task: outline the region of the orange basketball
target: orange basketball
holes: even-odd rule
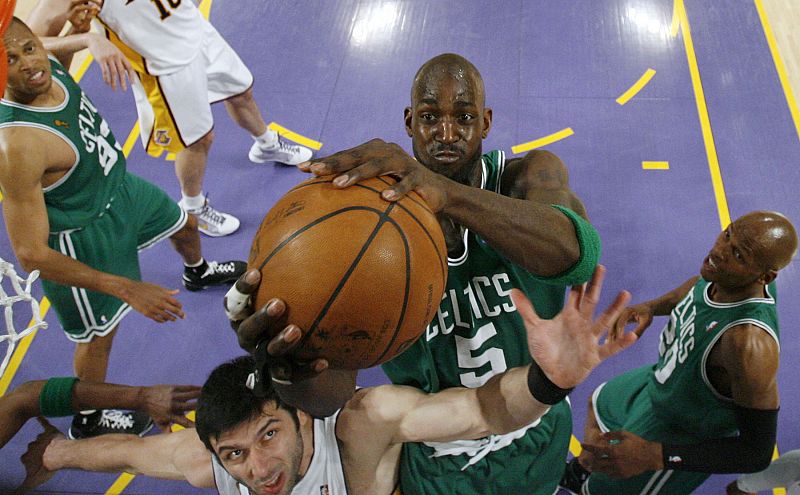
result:
[[[248,265],[260,269],[263,278],[254,304],[260,309],[270,298],[277,297],[286,301],[288,309],[287,321],[299,325],[305,332],[296,354],[299,359],[326,358],[332,368],[359,369],[375,366],[396,356],[416,341],[433,317],[443,295],[447,273],[446,246],[437,218],[421,197],[413,192],[397,202],[386,202],[379,193],[396,182],[393,178],[386,176],[366,180],[344,189],[336,189],[331,183],[333,176],[312,178],[298,185],[281,198],[267,214],[253,240]]]

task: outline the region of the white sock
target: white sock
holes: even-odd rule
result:
[[[268,128],[265,133],[259,136],[252,136],[260,145],[267,147],[273,147],[277,145],[278,141],[278,134],[274,131]]]
[[[204,258],[201,256],[199,260],[195,263],[191,264],[187,263],[184,262],[184,266],[188,268],[195,268],[200,266],[204,264],[205,262]]]
[[[202,208],[205,204],[206,199],[205,194],[202,193],[196,196],[188,196],[182,192],[182,203],[187,210],[196,210]]]

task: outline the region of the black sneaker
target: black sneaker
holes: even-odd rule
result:
[[[142,436],[152,429],[154,424],[151,417],[144,413],[133,411],[124,411],[111,409],[97,411],[89,415],[79,414],[75,415],[68,433],[70,440],[93,437],[104,434],[116,433],[123,434],[131,434]]]
[[[564,473],[560,482],[559,483],[559,487],[567,491],[573,495],[580,495],[583,485],[591,473],[581,466],[577,458],[573,458],[572,460],[566,463]]]
[[[219,263],[215,261],[211,261],[195,268],[185,267],[183,277],[183,284],[189,291],[199,291],[212,286],[233,283],[246,271],[248,265],[243,261],[228,261]]]

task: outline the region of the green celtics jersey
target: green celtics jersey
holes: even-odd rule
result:
[[[0,127],[19,126],[41,129],[52,133],[64,140],[75,153],[75,162],[71,169],[58,181],[44,189],[45,200],[51,232],[83,228],[103,213],[113,199],[114,194],[125,176],[125,159],[120,146],[93,104],[62,66],[51,58],[51,68],[54,84],[61,86],[65,94],[64,102],[54,107],[34,107],[4,100],[0,101]]]
[[[749,299],[733,303],[719,303],[712,301],[709,295],[710,282],[700,279],[679,304],[672,310],[669,321],[661,333],[659,347],[659,360],[653,369],[651,384],[649,388],[654,414],[667,424],[702,439],[728,436],[737,432],[732,400],[719,394],[714,388],[707,375],[707,359],[713,347],[728,329],[738,325],[749,324],[760,327],[778,342],[779,336],[774,282],[767,287],[767,297]]]
[[[447,286],[436,315],[420,339],[401,355],[382,366],[393,383],[415,386],[429,393],[457,386],[478,387],[493,376],[513,367],[525,365],[531,361],[524,325],[509,294],[512,288],[518,288],[526,294],[543,318],[552,318],[564,305],[565,286],[545,283],[503,257],[472,231],[464,234],[464,252],[456,259],[449,259]],[[444,454],[441,446],[419,443],[404,443],[400,466],[400,487],[403,495],[428,494],[484,495],[551,495],[555,491],[562,472],[552,468],[566,459],[572,427],[570,407],[565,400],[556,405],[536,424],[507,436],[491,437],[477,441],[480,447],[466,449]],[[503,152],[493,151],[483,156],[481,188],[499,193],[505,162]],[[491,452],[478,453],[487,447]]]
[[[538,314],[544,318],[554,317],[563,306],[565,287],[545,283],[500,255],[475,233],[467,230],[464,235],[465,249],[458,259],[448,259],[448,275],[446,289],[435,318],[427,327],[423,336],[405,352],[382,367],[393,383],[414,386],[430,393],[454,386],[479,387],[491,377],[509,368],[529,364],[530,358],[524,326],[509,295],[512,288],[520,288],[533,303]],[[482,156],[482,189],[499,192],[505,161],[503,151],[493,151]]]

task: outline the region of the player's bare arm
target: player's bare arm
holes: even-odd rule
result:
[[[676,288],[655,299],[627,307],[614,324],[614,335],[621,334],[628,324],[635,323],[636,325],[633,330],[638,336],[642,335],[652,322],[654,316],[662,316],[669,315],[672,310],[692,288],[700,277],[694,276]]]
[[[56,57],[62,65],[69,68],[74,53],[88,48],[100,68],[103,80],[115,90],[119,87],[126,91],[128,81],[133,81],[136,76],[131,64],[121,51],[102,35],[89,31],[91,21],[101,9],[102,3],[97,0],[41,0],[28,19],[29,26],[34,33],[40,36],[44,47]],[[71,27],[63,36],[59,36],[68,20]]]
[[[476,232],[501,253],[530,272],[540,276],[555,276],[571,268],[579,259],[581,252],[573,223],[560,211],[534,200],[510,197],[463,184],[432,171],[422,165],[395,144],[374,139],[359,146],[301,165],[299,169],[319,175],[336,174],[334,185],[346,187],[366,178],[381,175],[393,174],[401,178],[400,182],[383,192],[384,199],[394,201],[413,190],[422,196],[433,210]]]
[[[491,434],[502,434],[522,428],[542,416],[551,407],[538,398],[536,387],[531,388],[530,366],[514,368],[494,377],[480,388],[450,388],[435,394],[427,394],[413,387],[387,386],[359,390],[340,414],[337,435],[342,443],[342,451],[348,482],[355,493],[390,493],[394,482],[385,478],[398,463],[399,445],[404,442],[438,442],[478,438]],[[552,320],[540,320],[529,301],[518,291],[513,292],[513,297],[526,325],[529,351],[540,369],[552,384],[562,389],[569,389],[582,382],[599,363],[634,343],[636,338],[632,332],[614,341],[604,341],[603,337],[629,298],[629,294],[621,293],[610,307],[593,321],[592,317],[602,286],[603,268],[599,266],[590,288],[572,288],[565,310]]]
[[[125,472],[163,479],[184,480],[199,488],[215,488],[210,454],[198,437],[194,429],[185,429],[174,433],[157,435],[141,438],[131,435],[106,435],[83,440],[68,440],[59,434],[37,440],[47,445],[43,458],[45,468],[51,471],[68,468],[107,472]]]
[[[43,188],[53,183],[65,174],[74,162],[74,153],[67,144],[46,131],[27,128],[0,129],[0,185],[4,193],[3,212],[12,248],[23,267],[27,271],[39,270],[43,278],[66,285],[81,287],[115,296],[129,303],[133,308],[157,322],[170,321],[183,316],[180,302],[173,296],[178,292],[152,284],[132,280],[96,270],[74,259],[57,252],[48,246],[49,224],[44,197]]]
[[[737,407],[737,424],[740,433],[737,437],[713,440],[690,447],[702,452],[706,459],[704,465],[690,470],[704,472],[755,472],[765,468],[769,464],[775,439],[775,422],[779,399],[777,386],[778,344],[766,331],[759,327],[747,324],[729,329],[711,351],[707,365],[710,380],[718,393],[732,398]],[[593,454],[587,458],[587,469],[603,472],[613,477],[626,478],[637,475],[645,471],[664,469],[664,450],[669,448],[660,443],[648,441],[630,432],[618,431],[600,435],[599,439],[584,444],[584,448]]]

